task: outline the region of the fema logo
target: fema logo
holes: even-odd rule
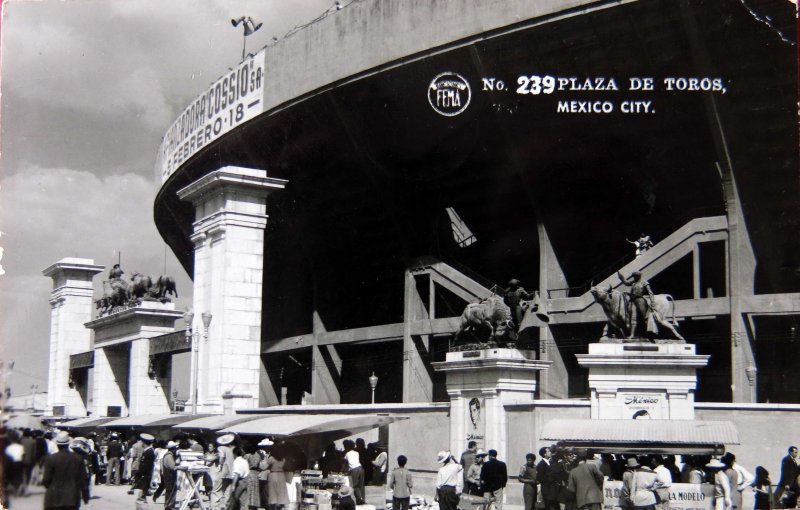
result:
[[[454,116],[463,112],[469,104],[471,97],[471,91],[468,81],[457,73],[449,72],[444,72],[435,77],[430,84],[428,90],[428,99],[431,106],[437,113],[446,116]]]

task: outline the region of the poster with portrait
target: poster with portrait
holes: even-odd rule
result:
[[[484,409],[485,398],[476,396],[468,399],[465,413],[466,433],[466,444],[474,440],[477,444],[478,448],[485,448],[484,442],[485,438],[485,407]]]

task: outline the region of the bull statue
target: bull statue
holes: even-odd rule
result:
[[[633,338],[633,317],[637,310],[631,304],[629,294],[614,290],[610,284],[607,290],[592,287],[590,291],[595,300],[602,308],[608,319],[603,331],[602,338]],[[665,294],[655,294],[653,298],[652,305],[649,309],[645,323],[654,323],[657,327],[657,332],[661,332],[661,328],[667,329],[675,339],[684,340],[675,327],[674,301],[671,295]],[[666,319],[670,313],[672,317],[672,324]],[[656,333],[649,326],[646,331]]]
[[[129,286],[129,298],[131,302],[140,303],[145,300],[150,301],[155,299],[152,291],[153,283],[151,277],[134,271],[131,278],[131,282]]]
[[[516,338],[515,328],[511,316],[511,308],[505,304],[503,298],[493,294],[477,303],[469,303],[465,308],[460,318],[459,328],[455,335],[455,341],[459,342],[465,333],[470,333],[480,341],[514,342]]]

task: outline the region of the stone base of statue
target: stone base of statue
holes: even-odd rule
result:
[[[450,447],[452,452],[462,452],[469,442],[474,440],[480,448],[498,450],[500,458],[507,458],[507,432],[505,403],[529,403],[534,401],[538,372],[548,368],[552,362],[536,359],[536,351],[509,348],[488,348],[477,350],[446,353],[446,361],[433,363],[434,370],[445,372],[447,392],[450,397]]]
[[[697,384],[697,369],[707,366],[710,356],[696,354],[695,346],[669,339],[656,339],[652,342],[612,343],[605,341],[589,344],[589,354],[576,354],[579,364],[590,372],[588,379],[591,403],[591,418],[596,419],[653,419],[694,420],[694,397]]]

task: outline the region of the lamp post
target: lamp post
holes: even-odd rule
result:
[[[378,378],[373,372],[371,376],[369,377],[369,381],[371,389],[371,403],[374,404],[375,402],[375,390],[378,382]]]
[[[192,402],[192,414],[196,414],[197,408],[197,394],[196,390],[197,386],[198,346],[198,336],[196,332],[193,332],[193,325],[194,315],[193,311],[189,310],[183,314],[186,325],[186,330],[185,334],[187,343],[189,344],[191,356],[190,385],[190,399]]]
[[[241,23],[243,26],[243,41],[242,60],[246,59],[245,58],[246,52],[246,37],[252,34],[259,29],[260,29],[263,23],[255,23],[250,16],[242,16],[236,19],[232,19],[231,22],[234,27],[238,27]]]

